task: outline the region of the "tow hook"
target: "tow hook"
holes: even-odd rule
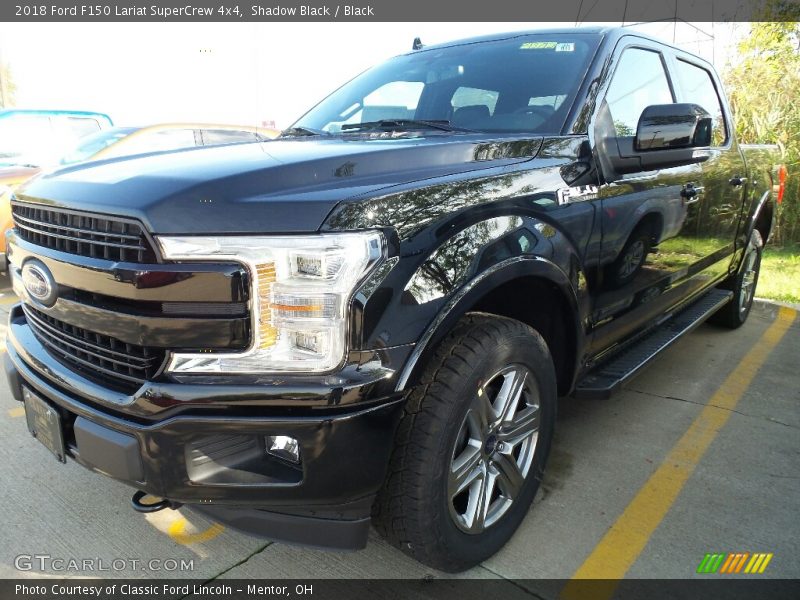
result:
[[[145,503],[141,501],[148,495],[146,492],[139,490],[134,493],[131,500],[132,508],[138,512],[145,513],[153,513],[168,508],[175,510],[181,507],[182,503],[173,502],[167,499],[162,499],[152,503]]]

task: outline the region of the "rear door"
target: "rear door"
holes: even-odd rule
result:
[[[670,65],[679,101],[701,105],[713,118],[712,143],[709,159],[701,165],[702,192],[698,197],[698,217],[696,223],[697,230],[694,234],[698,242],[697,247],[705,254],[710,266],[717,261],[722,261],[715,269],[720,270],[728,264],[726,259],[732,252],[745,192],[748,183],[745,177],[745,163],[741,152],[732,135],[731,124],[722,89],[712,69],[697,58],[681,53],[671,56]]]

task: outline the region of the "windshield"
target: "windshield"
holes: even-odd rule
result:
[[[34,167],[54,163],[57,159],[52,153],[53,135],[50,120],[47,116],[23,114],[18,114],[0,120],[0,166],[30,166]]]
[[[97,153],[134,132],[137,128],[113,128],[83,137],[76,146],[67,152],[61,159],[60,164],[67,165],[87,160]]]
[[[549,34],[541,33],[497,41],[472,43],[416,52],[394,58],[363,73],[332,94],[295,123],[294,127],[333,133],[359,131],[359,127],[347,127],[363,123],[409,120],[447,122],[458,128],[484,132],[515,132],[560,133],[576,91],[586,72],[591,56],[599,41],[598,35],[569,33]]]

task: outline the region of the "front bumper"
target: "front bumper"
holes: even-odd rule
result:
[[[266,402],[254,395],[255,386],[214,385],[213,395],[229,400],[215,411],[211,405],[186,403],[186,410],[171,409],[147,419],[124,414],[118,406],[97,406],[90,395],[79,394],[74,380],[74,375],[39,345],[16,306],[10,318],[5,369],[15,399],[23,400],[23,385],[56,407],[62,418],[67,455],[84,466],[151,494],[178,503],[192,505],[219,521],[269,538],[314,545],[356,548],[365,545],[372,499],[383,482],[392,447],[393,435],[403,407],[402,396],[393,395],[337,406],[333,399],[342,398],[341,392],[330,388],[327,407],[304,410],[291,400],[281,409],[274,407],[281,387],[261,385]],[[268,454],[264,449],[268,436],[289,436],[298,440],[301,462],[298,466]],[[205,386],[186,386],[189,390]]]

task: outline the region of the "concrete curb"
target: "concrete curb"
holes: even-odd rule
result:
[[[800,304],[765,299],[756,297],[754,300],[753,309],[761,313],[773,316],[775,315],[780,307],[786,307],[794,310],[800,312]]]

